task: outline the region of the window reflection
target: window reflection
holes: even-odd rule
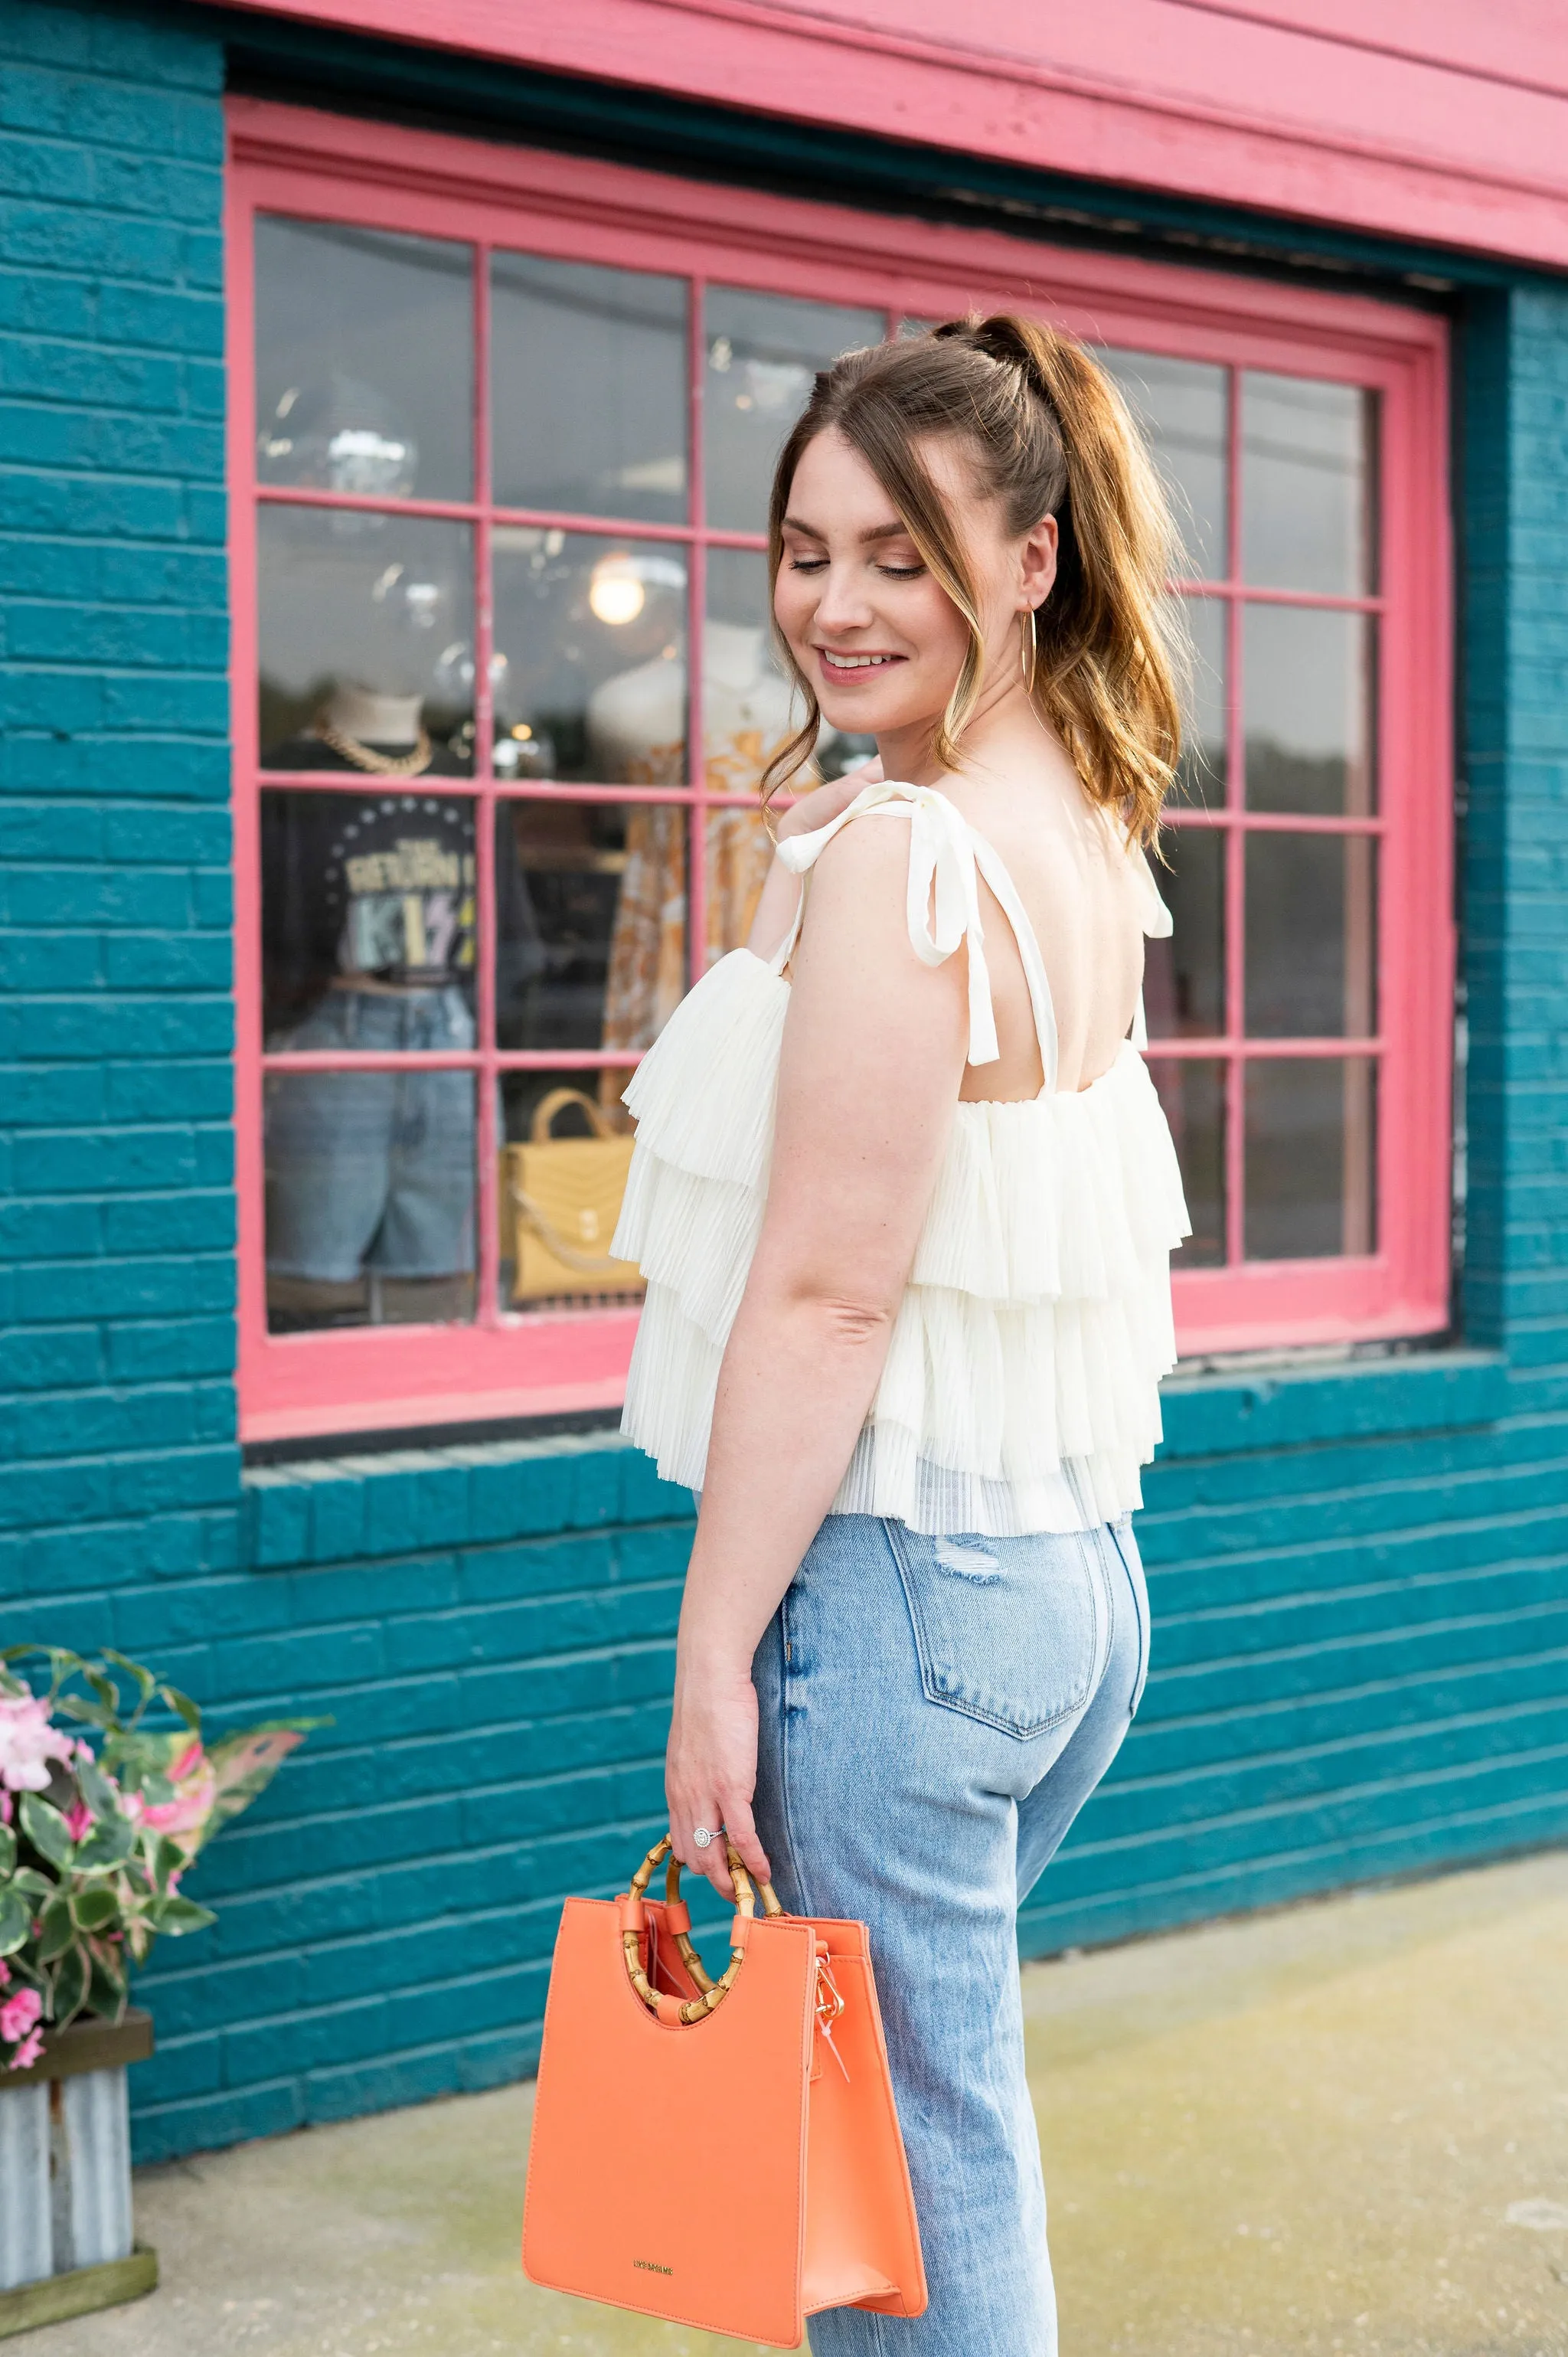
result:
[[[1164,940],[1151,939],[1146,947],[1144,997],[1150,1037],[1213,1037],[1224,1031],[1224,834],[1219,829],[1184,825],[1166,829],[1161,840],[1165,865],[1155,866],[1156,882],[1173,917],[1173,933]]]
[[[502,909],[498,931],[498,1039],[513,1049],[642,1049],[651,1043],[682,994],[686,984],[685,812],[682,806],[523,801],[505,802],[497,812],[498,872],[509,864],[521,882],[511,909]]]
[[[499,1199],[501,1305],[513,1311],[544,1311],[634,1303],[641,1297],[642,1277],[635,1265],[613,1261],[609,1253],[631,1156],[632,1125],[620,1099],[632,1070],[629,1065],[590,1073],[572,1069],[505,1074],[501,1081],[502,1146]]]
[[[1249,1033],[1269,1037],[1366,1036],[1375,1026],[1375,844],[1367,836],[1251,834],[1246,844],[1246,1023]]]
[[[475,1079],[471,1071],[404,1070],[270,1073],[264,1084],[265,1245],[269,1327],[274,1332],[346,1325],[467,1319],[473,1313]],[[474,1027],[466,999],[457,991],[407,993],[329,992],[311,1017],[279,1045],[384,1052],[472,1046]]]
[[[1224,1068],[1220,1061],[1200,1059],[1165,1061],[1155,1058],[1149,1068],[1176,1145],[1192,1231],[1174,1264],[1177,1270],[1222,1265],[1226,1256],[1224,1118]]]
[[[1227,574],[1227,450],[1228,430],[1227,371],[1222,367],[1160,355],[1108,348],[1099,354],[1143,428],[1172,506],[1183,550],[1176,570],[1197,579],[1220,579]]]
[[[1368,595],[1376,586],[1374,467],[1375,397],[1353,386],[1250,371],[1241,379],[1242,576],[1251,584],[1343,595]]]
[[[1243,618],[1244,721],[1247,803],[1253,810],[1327,815],[1370,815],[1376,807],[1373,694],[1376,623],[1369,615],[1273,605],[1246,607]]]
[[[263,216],[255,225],[255,293],[257,460],[260,481],[378,498],[469,499],[473,494],[472,251],[463,244],[327,223]]]
[[[814,374],[847,350],[883,341],[885,314],[718,286],[708,290],[704,324],[705,371],[703,391],[706,522],[714,526],[745,531],[765,531],[770,477],[779,450],[810,395]]]
[[[1227,609],[1219,600],[1187,597],[1179,601],[1180,617],[1187,634],[1189,666],[1177,786],[1181,797],[1203,808],[1223,807],[1229,773],[1226,687]]]
[[[1248,1259],[1302,1259],[1367,1254],[1375,1249],[1376,1068],[1371,1059],[1334,1057],[1251,1061],[1246,1071],[1246,1253]]]
[[[493,495],[498,504],[662,522],[684,522],[687,511],[687,288],[682,279],[513,253],[493,256],[491,309]]]
[[[535,776],[568,781],[680,786],[686,777],[686,561],[680,544],[499,525],[494,531],[496,769],[503,778]]]
[[[259,737],[263,769],[340,768],[402,779],[464,773],[471,768],[474,675],[471,533],[466,525],[391,514],[270,505],[258,513]]]

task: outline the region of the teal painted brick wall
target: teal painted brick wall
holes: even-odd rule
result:
[[[556,1908],[566,1887],[610,1888],[660,1814],[660,1763],[690,1503],[612,1438],[394,1453],[241,1474],[234,1447],[226,716],[219,238],[224,53],[426,103],[417,56],[239,18],[13,0],[0,19],[0,591],[7,726],[0,821],[0,1613],[5,1634],[114,1643],[161,1663],[222,1721],[306,1710],[334,1717],[199,1870],[221,1913],[213,1932],[161,1949],[145,1980],[161,2050],[136,2075],[138,2148],[148,2158],[515,2075],[532,2061]],[[1021,1926],[1031,1953],[1568,1835],[1568,293],[1539,282],[1475,293],[1460,322],[1467,821],[1465,882],[1470,1184],[1464,1350],[1381,1364],[1176,1387],[1142,1529],[1155,1610],[1155,1667],[1140,1723]],[[673,154],[689,135],[714,167],[745,170],[756,124],[620,95],[605,105]],[[446,99],[585,131],[583,88],[448,65]],[[932,160],[859,141],[844,164],[893,203],[927,189]],[[1325,236],[1323,255],[1397,271],[1400,258]],[[783,125],[771,144],[779,168],[808,135]]]

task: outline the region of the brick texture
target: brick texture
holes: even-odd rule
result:
[[[0,17],[0,625],[7,726],[0,818],[0,1610],[5,1637],[116,1645],[158,1663],[223,1723],[301,1712],[331,1718],[198,1871],[217,1927],[159,1951],[144,1979],[160,2051],[135,2073],[138,2148],[149,2158],[516,2075],[533,2061],[556,1909],[567,1888],[610,1889],[659,1821],[661,1749],[691,1503],[612,1437],[389,1453],[242,1473],[234,1438],[220,216],[225,19],[11,0]],[[1538,281],[1474,296],[1460,323],[1467,811],[1465,877],[1468,1173],[1462,1349],[1372,1365],[1176,1385],[1142,1526],[1155,1613],[1154,1668],[1141,1720],[1021,1925],[1030,1953],[1568,1835],[1568,293]],[[381,80],[418,63],[375,51]]]

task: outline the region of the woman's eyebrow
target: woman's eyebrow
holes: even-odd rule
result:
[[[900,520],[895,520],[864,532],[858,535],[861,544],[871,544],[907,535],[908,527]],[[783,518],[783,529],[795,531],[804,537],[826,544],[827,535],[806,521],[791,515]]]

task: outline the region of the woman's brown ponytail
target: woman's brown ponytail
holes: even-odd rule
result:
[[[1058,579],[1036,618],[1033,694],[1094,800],[1122,815],[1132,836],[1149,842],[1173,777],[1180,743],[1179,641],[1165,591],[1176,544],[1165,494],[1137,431],[1112,382],[1081,346],[1038,322],[1004,314],[950,322],[921,337],[847,355],[818,378],[812,399],[782,451],[775,479],[770,536],[773,573],[780,563],[782,519],[800,454],[817,433],[833,427],[862,454],[897,507],[924,560],[970,625],[972,646],[935,745],[939,759],[957,767],[962,726],[979,693],[983,652],[974,593],[954,524],[918,456],[917,444],[933,435],[961,437],[977,457],[982,491],[1001,501],[1007,533],[1020,536],[1049,513],[1058,521]],[[821,718],[809,683],[795,673],[807,699],[807,725],[771,765],[763,787],[767,797],[811,754]]]

